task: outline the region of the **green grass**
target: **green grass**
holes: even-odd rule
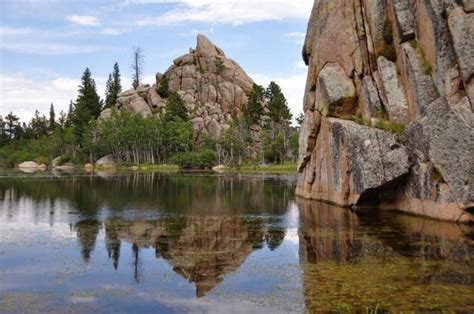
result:
[[[402,135],[405,129],[405,125],[393,121],[385,120],[380,120],[375,123],[374,127],[383,130],[399,135]]]
[[[272,172],[276,173],[281,172],[285,173],[290,172],[297,172],[297,168],[296,163],[287,163],[283,164],[269,164],[267,165],[249,164],[242,165],[238,168],[229,168],[229,170],[235,170],[241,172]]]

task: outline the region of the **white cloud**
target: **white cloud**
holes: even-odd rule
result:
[[[22,35],[31,34],[33,30],[29,28],[23,28],[7,27],[1,26],[0,29],[0,36],[15,36]]]
[[[77,87],[80,83],[80,80],[74,80],[66,78],[58,78],[54,80],[46,81],[39,79],[32,79],[20,74],[1,74],[0,79],[0,115],[4,115],[11,111],[18,115],[22,121],[27,121],[33,116],[35,109],[39,110],[43,114],[48,114],[50,103],[54,104],[57,112],[62,110],[67,111],[71,99],[75,100],[77,93]]]
[[[58,114],[61,110],[67,112],[71,100],[76,101],[78,87],[81,83],[80,79],[58,76],[52,76],[58,74],[48,73],[41,75],[27,76],[21,73],[7,74],[0,74],[0,115],[4,116],[10,112],[19,116],[22,122],[28,122],[37,110],[42,114],[48,115],[50,104],[53,103]],[[108,77],[98,76],[94,76],[98,94],[103,100],[105,96],[105,84]],[[130,89],[132,82],[130,78],[122,76],[122,82],[123,90]],[[143,83],[153,84],[155,79],[153,75],[145,75],[143,78]]]
[[[103,48],[96,46],[80,45],[76,45],[57,43],[35,42],[23,42],[1,41],[0,45],[0,49],[5,50],[13,51],[19,53],[37,55],[66,55],[84,53],[93,53]]]
[[[98,26],[100,25],[100,21],[95,16],[85,15],[71,15],[66,17],[66,20],[72,23],[84,26]]]
[[[311,11],[312,4],[312,0],[257,0],[178,0],[178,7],[156,17],[146,18],[136,22],[140,26],[157,26],[178,24],[188,22],[199,22],[212,24],[219,23],[238,25],[254,22],[271,21],[276,21],[290,18],[307,19]],[[156,3],[164,3],[170,1],[157,0],[137,0],[127,2],[131,4]]]

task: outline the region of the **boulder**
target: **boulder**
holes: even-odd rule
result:
[[[361,199],[372,193],[376,189],[392,183],[406,175],[410,169],[410,164],[406,150],[397,140],[395,136],[388,132],[357,124],[351,121],[334,118],[328,118],[322,117],[320,129],[309,163],[299,176],[296,194],[302,197],[328,201],[337,205],[350,207],[357,205]]]
[[[100,113],[100,117],[99,118],[104,120],[110,118],[112,114],[112,109],[108,108],[106,109],[105,109]]]
[[[114,168],[116,165],[115,161],[112,155],[107,155],[102,157],[96,161],[95,165],[100,168]]]
[[[22,168],[27,169],[27,168],[34,169],[38,169],[40,165],[37,163],[33,161],[26,161],[19,164],[18,163],[18,168]]]
[[[225,165],[219,164],[221,165],[217,165],[213,167],[212,168],[213,171],[218,172],[220,173],[225,171],[227,167]]]
[[[382,84],[382,90],[385,101],[384,100],[385,107],[390,119],[404,124],[408,124],[410,120],[407,100],[406,99],[405,94],[398,79],[395,64],[381,55],[377,60],[377,65]]]
[[[75,168],[75,165],[74,164],[70,162],[67,162],[61,165],[59,165],[53,168],[56,170],[71,170]]]
[[[94,167],[92,163],[86,163],[84,166],[84,170],[87,172],[92,172],[94,169]]]
[[[324,115],[339,116],[349,113],[351,113],[356,94],[354,85],[351,79],[346,76],[343,68],[336,63],[327,63],[319,74],[317,84],[317,92],[320,92],[321,97],[319,109]]]

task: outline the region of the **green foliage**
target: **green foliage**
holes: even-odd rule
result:
[[[375,122],[374,128],[375,127],[398,135],[402,135],[405,129],[405,125],[398,123],[394,121],[382,120]]]
[[[216,58],[215,63],[216,68],[218,73],[220,73],[224,68],[224,61],[220,58]]]
[[[102,102],[97,93],[95,82],[92,78],[90,70],[86,68],[81,79],[82,84],[79,86],[78,95],[73,112],[71,117],[71,121],[74,127],[75,134],[80,143],[82,144],[84,135],[87,129],[89,121],[98,118],[102,109]]]
[[[264,89],[261,85],[254,84],[252,90],[249,95],[247,105],[244,111],[245,120],[249,126],[254,123],[259,123],[263,112]]]
[[[286,99],[283,94],[280,87],[276,83],[272,81],[267,88],[264,93],[265,98],[267,101],[267,105],[269,109],[270,113],[270,117],[274,123],[282,123],[290,121],[292,117],[292,115],[288,106]]]
[[[186,106],[184,102],[180,96],[177,92],[172,92],[169,96],[167,101],[166,112],[164,119],[169,121],[170,120],[175,120],[180,119],[183,121],[187,121],[188,119],[188,115]]]
[[[205,149],[198,152],[184,152],[178,153],[172,156],[171,161],[176,164],[185,169],[209,169],[216,164],[217,159],[216,154],[213,150]]]
[[[284,138],[282,134],[278,134],[275,138],[267,140],[264,146],[264,154],[265,160],[274,163],[283,163],[285,151]]]
[[[357,115],[353,115],[349,117],[349,120],[351,120],[361,125],[371,126],[371,120],[362,116],[363,115],[359,114]]]
[[[170,95],[169,84],[169,78],[165,75],[164,74],[156,90],[159,95],[164,98],[166,98]]]
[[[104,108],[113,108],[117,102],[118,96],[121,92],[122,90],[120,74],[118,63],[115,63],[113,68],[113,72],[110,74],[106,83],[106,90],[105,94],[106,96],[105,101]]]

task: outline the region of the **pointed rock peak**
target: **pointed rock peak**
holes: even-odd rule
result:
[[[207,37],[201,34],[200,33],[197,37],[197,44],[196,51],[199,56],[206,57],[213,57],[219,55],[225,56],[224,52],[218,47],[213,44]]]

